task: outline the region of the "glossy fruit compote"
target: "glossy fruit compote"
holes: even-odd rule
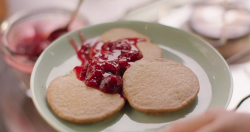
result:
[[[95,88],[105,93],[113,94],[118,93],[122,95],[122,91],[123,83],[122,77],[127,68],[129,68],[132,63],[142,58],[143,56],[141,52],[137,47],[137,43],[140,42],[146,41],[145,39],[135,38],[126,38],[115,41],[111,42],[112,41],[106,42],[97,42],[93,45],[86,43],[83,44],[80,49],[77,53],[78,57],[82,62],[82,65],[74,68],[74,70],[78,79],[85,82],[86,85],[90,87]]]

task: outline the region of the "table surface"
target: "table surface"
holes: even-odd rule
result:
[[[0,132],[55,132],[55,130],[48,125],[42,118],[38,113],[35,108],[31,99],[31,98],[27,97],[25,93],[21,88],[21,84],[12,69],[5,62],[3,58],[2,54],[0,54],[0,86],[1,90],[0,95]],[[234,82],[234,89],[232,98],[231,102],[228,107],[229,110],[233,109],[240,101],[241,99],[250,94],[250,62],[245,62],[243,63],[238,63],[230,65],[231,70]],[[242,105],[237,112],[250,112],[250,99],[247,99]],[[0,0],[0,21],[7,13],[7,9],[4,0]]]

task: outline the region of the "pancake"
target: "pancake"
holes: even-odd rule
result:
[[[129,103],[133,108],[139,111],[146,113],[155,114],[159,114],[176,111],[182,109],[193,101],[196,97],[199,91],[199,83],[197,78],[195,74],[187,67],[177,62],[162,58],[156,59],[142,59],[137,61],[129,68],[125,72],[123,78],[123,92]]]
[[[157,45],[151,42],[150,38],[133,30],[125,28],[116,28],[108,31],[101,35],[98,41],[102,41],[104,42],[111,41],[115,41],[120,39],[129,38],[142,38],[146,39],[146,42],[139,42],[137,43],[137,47],[139,48],[143,55],[143,58],[161,58],[162,56],[162,52],[161,48]]]
[[[100,91],[96,89],[88,87],[81,81],[76,78],[74,71],[69,75],[58,77],[51,82],[47,90],[47,100],[49,105],[57,116],[67,121],[75,123],[92,123],[104,120],[112,116],[121,110],[125,103],[125,99],[118,94],[107,94]]]

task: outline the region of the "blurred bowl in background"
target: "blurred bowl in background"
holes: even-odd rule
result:
[[[27,88],[29,88],[30,75],[32,71],[34,64],[39,56],[46,47],[50,45],[51,42],[47,40],[47,38],[51,32],[64,26],[68,23],[72,11],[60,8],[44,8],[46,9],[32,10],[27,10],[18,12],[9,17],[2,22],[0,26],[0,48],[4,55],[5,60],[14,70],[21,81],[23,81]],[[78,14],[77,18],[73,21],[69,27],[69,31],[71,31],[87,26],[88,22],[82,14]]]

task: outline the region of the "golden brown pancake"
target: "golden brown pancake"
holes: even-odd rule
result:
[[[92,123],[104,120],[112,116],[121,110],[125,103],[125,99],[118,94],[107,94],[100,91],[96,89],[88,87],[81,81],[77,79],[75,74],[73,71],[70,75],[58,77],[51,82],[47,90],[47,100],[49,105],[52,109],[56,115],[65,120],[75,123]]]
[[[129,68],[125,72],[123,78],[124,83],[123,84],[123,92],[129,103],[133,108],[142,112],[153,114],[160,114],[169,112],[176,111],[183,108],[193,101],[196,97],[199,91],[199,83],[197,78],[195,74],[187,67],[177,62],[162,58],[156,59],[142,59],[137,61]]]
[[[100,36],[99,41],[107,42],[108,41],[115,41],[120,39],[129,38],[142,38],[146,39],[146,42],[138,42],[137,47],[139,48],[143,55],[143,58],[161,58],[162,56],[162,52],[161,48],[157,45],[151,42],[150,38],[133,30],[126,28],[114,28],[116,29],[112,29],[106,32]]]

